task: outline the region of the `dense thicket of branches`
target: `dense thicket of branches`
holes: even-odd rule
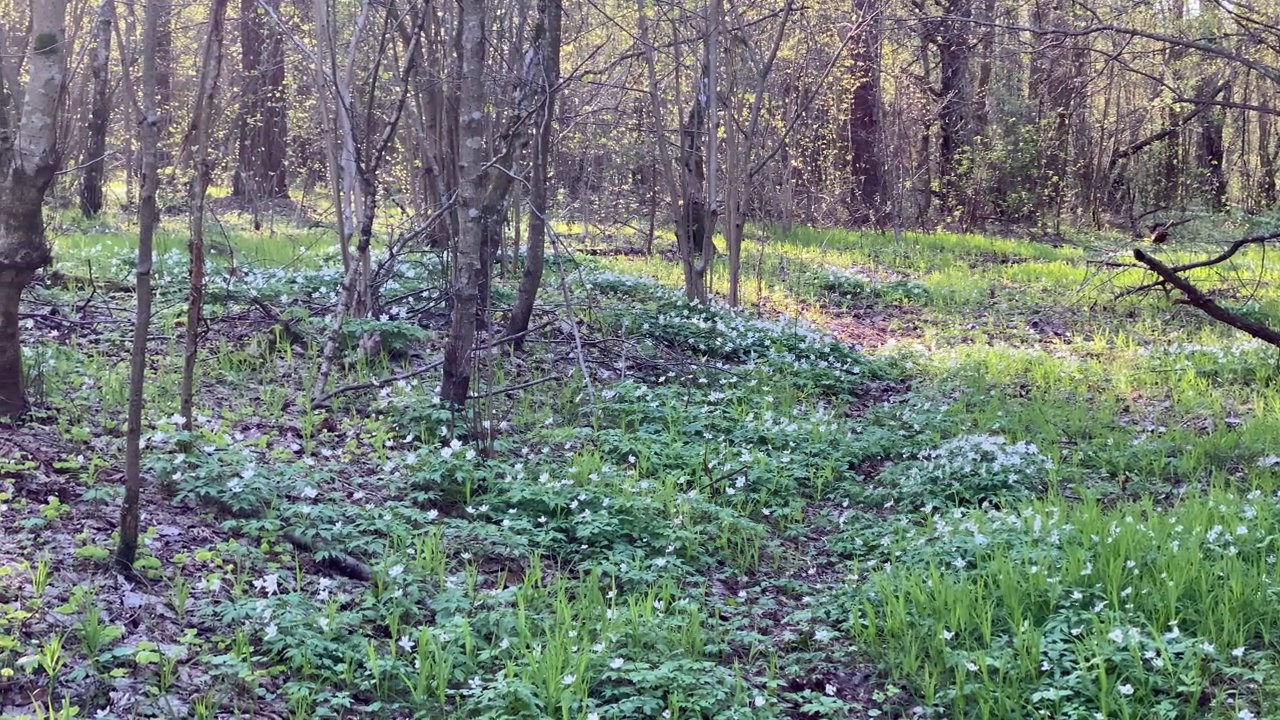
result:
[[[688,216],[691,236],[721,218],[731,191],[749,219],[916,226],[955,222],[975,226],[988,219],[1120,222],[1157,208],[1237,206],[1255,212],[1276,202],[1276,96],[1280,86],[1280,8],[1270,1],[1252,5],[984,0],[873,0],[761,3],[641,0],[636,3],[579,3],[567,9],[552,191],[560,215],[580,214],[594,220],[658,211],[671,224]],[[361,155],[334,123],[357,135],[374,133],[399,104],[397,75],[414,34],[423,35],[407,80],[412,89],[408,115],[393,134],[379,182],[396,202],[429,215],[456,186],[456,171],[441,165],[455,139],[451,119],[462,75],[453,42],[459,20],[457,4],[403,0],[385,4],[243,0],[231,9],[226,101],[216,119],[221,129],[214,180],[253,200],[284,197],[292,184],[312,187]],[[105,113],[101,98],[121,96],[100,78],[136,72],[138,8],[123,2],[118,9],[75,5],[67,32],[76,58],[69,110],[59,141],[65,158],[83,158],[91,181],[105,152],[107,175],[119,180],[135,163],[126,140],[136,124],[128,113]],[[489,52],[484,69],[496,108],[518,103],[537,23],[528,1],[506,0],[485,7]],[[177,60],[199,56],[209,8],[194,3],[166,9],[162,33],[171,67],[160,69],[161,106],[170,117],[163,131],[181,135],[198,89],[197,63]],[[4,31],[6,74],[18,78],[24,20],[14,6]],[[103,47],[101,28],[113,14],[121,18],[114,37],[124,48]],[[94,130],[108,117],[113,124],[105,150],[98,152]],[[508,131],[500,111],[484,120],[491,136]],[[329,85],[351,83],[345,109]],[[750,156],[729,183],[731,154]],[[338,158],[331,168],[325,152],[336,141]],[[705,199],[709,183],[718,183],[715,198]],[[533,131],[526,117],[518,132]]]

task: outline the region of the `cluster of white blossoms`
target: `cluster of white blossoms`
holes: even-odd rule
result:
[[[937,447],[920,453],[919,458],[923,461],[943,463],[967,472],[983,469],[998,471],[1021,472],[1025,473],[1042,472],[1052,469],[1054,463],[1033,443],[1025,441],[1010,444],[1002,435],[976,434],[956,437],[946,441]]]

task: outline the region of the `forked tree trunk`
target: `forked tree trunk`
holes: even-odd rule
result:
[[[139,136],[142,170],[139,209],[139,234],[136,273],[137,305],[130,368],[130,384],[127,414],[125,462],[125,494],[121,509],[119,528],[119,543],[115,557],[116,568],[123,573],[131,575],[137,554],[141,487],[141,450],[140,443],[145,372],[147,364],[147,339],[152,303],[152,241],[158,218],[156,195],[159,182],[160,132],[161,117],[157,104],[157,57],[156,46],[161,16],[160,3],[148,3],[145,10],[141,102],[143,115]]]
[[[0,137],[7,137],[7,141],[0,142],[0,416],[17,417],[28,409],[23,376],[18,313],[21,294],[34,273],[50,261],[50,253],[43,226],[42,202],[58,166],[56,128],[66,66],[64,22],[66,6],[65,0],[34,0],[31,4],[31,41],[25,92],[0,78],[0,94],[14,98],[21,97],[20,116],[14,117],[11,107],[0,107]]]
[[[90,115],[87,131],[88,137],[83,161],[84,165],[80,196],[80,209],[86,217],[96,216],[104,206],[103,189],[107,133],[111,115],[109,62],[114,16],[114,0],[101,0],[95,27],[95,43],[90,62],[92,89]]]
[[[514,345],[517,350],[522,348],[543,273],[548,211],[548,179],[552,147],[555,100],[560,74],[560,53],[562,0],[539,0],[539,15],[544,28],[540,50],[540,72],[536,80],[542,102],[538,117],[532,162],[532,173],[529,195],[528,247],[516,301],[505,333],[510,336],[515,336]]]
[[[470,355],[475,339],[485,221],[483,212],[487,154],[485,136],[485,0],[461,0],[458,4],[460,81],[458,105],[458,152],[460,180],[457,208],[459,233],[452,283],[453,306],[450,330],[444,356],[441,398],[449,407],[460,409],[465,406],[470,384],[471,372]]]

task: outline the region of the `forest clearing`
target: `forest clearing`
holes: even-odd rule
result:
[[[177,229],[157,235],[156,308],[148,353],[142,532],[135,582],[110,573],[120,494],[118,454],[128,396],[129,295],[130,235],[62,230],[50,281],[36,289],[26,317],[35,419],[6,437],[3,687],[7,715],[106,710],[116,717],[604,717],[1265,717],[1276,706],[1277,566],[1280,394],[1273,350],[1158,297],[1097,304],[1086,248],[968,236],[796,231],[774,235],[746,299],[764,315],[688,303],[679,290],[679,266],[659,254],[594,256],[565,249],[547,262],[564,294],[539,311],[523,353],[486,352],[466,436],[437,398],[429,373],[448,316],[433,303],[442,254],[418,255],[387,282],[388,316],[353,325],[344,342],[375,333],[380,349],[341,368],[334,395],[307,408],[335,275],[338,251],[321,231],[239,228],[212,264],[198,416],[187,429],[179,412],[186,264]]]

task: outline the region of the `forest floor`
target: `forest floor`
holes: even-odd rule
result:
[[[211,281],[195,428],[176,417],[185,287],[178,221],[158,238],[158,293],[148,374],[144,545],[134,581],[112,572],[133,304],[129,228],[56,221],[57,264],[24,305],[28,367],[37,413],[0,435],[0,717],[499,718],[1279,718],[1280,367],[1273,350],[1228,333],[1162,296],[1115,298],[1142,278],[1089,262],[1121,257],[1126,245],[1059,246],[972,236],[790,231],[748,252],[744,311],[686,305],[675,287],[679,269],[661,255],[559,253],[548,269],[542,303],[524,353],[478,352],[472,412],[457,419],[435,402],[436,373],[414,373],[437,357],[447,318],[438,299],[442,258],[427,252],[405,258],[383,288],[384,316],[350,323],[343,338],[353,349],[320,407],[307,401],[340,270],[324,229],[293,229],[286,220],[255,233],[227,218]],[[1234,298],[1220,274],[1197,278],[1254,315],[1280,318],[1280,295],[1261,255],[1242,255],[1231,271],[1264,289]],[[374,357],[354,350],[371,333],[381,341]],[[510,304],[511,282],[495,287],[494,306]],[[1195,256],[1190,241],[1166,252]]]

